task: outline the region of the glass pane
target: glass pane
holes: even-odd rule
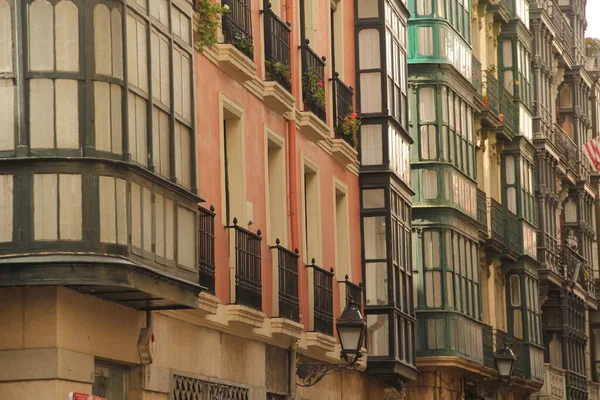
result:
[[[367,347],[369,356],[384,356],[389,355],[389,316],[384,314],[382,315],[367,315],[367,333],[368,343]]]
[[[438,192],[437,171],[435,170],[422,170],[422,187],[423,197],[425,200],[432,199],[436,199],[438,196]]]
[[[13,69],[13,58],[12,60],[13,52],[12,28],[11,17],[11,8],[9,4],[6,0],[0,0],[0,72],[10,73]]]
[[[517,275],[511,275],[510,280],[511,303],[511,305],[515,307],[521,305],[520,279],[521,278]]]
[[[29,7],[29,71],[50,71],[54,70],[54,16],[52,5],[46,0],[35,0]]]
[[[386,259],[386,228],[385,217],[381,216],[376,217],[367,217],[363,218],[364,230],[365,259]]]
[[[112,400],[126,400],[128,392],[128,372],[124,369],[110,367],[97,364],[95,367],[94,380],[92,387],[92,394]]]
[[[365,276],[366,304],[369,305],[384,305],[388,303],[388,282],[387,265],[384,261],[379,263],[366,263],[365,270],[366,278]]]
[[[419,98],[420,122],[435,122],[435,110],[436,112],[435,103],[435,98],[434,89],[430,87],[419,89]]]
[[[363,209],[384,208],[385,206],[384,189],[368,189],[368,190],[362,190]]]
[[[56,67],[57,71],[63,71],[74,72],[79,71],[79,11],[76,5],[71,1],[67,1],[63,0],[57,4],[55,9],[56,37]]]
[[[433,55],[433,46],[432,27],[418,27],[418,54],[421,55],[428,56]]]
[[[361,165],[381,165],[383,161],[382,134],[382,129],[380,125],[366,125],[361,127]]]

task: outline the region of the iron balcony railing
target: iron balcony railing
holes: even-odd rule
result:
[[[509,211],[506,211],[506,234],[505,236],[508,240],[508,246],[510,250],[517,253],[521,253],[522,245],[521,233],[519,220],[516,215]]]
[[[487,202],[486,193],[478,189],[477,192],[477,218],[480,225],[482,231],[487,233]]]
[[[293,252],[285,248],[280,245],[280,240],[276,238],[276,246],[271,247],[277,250],[278,286],[279,290],[278,296],[279,312],[279,317],[290,319],[299,323],[299,298],[298,275],[298,258],[299,260],[298,248]]]
[[[344,119],[350,116],[353,111],[353,98],[354,92],[353,88],[346,85],[340,78],[338,72],[335,72],[334,77],[332,80],[334,93],[333,100],[334,119],[337,135],[345,140],[354,147],[353,138],[346,135],[340,134],[338,128],[344,123]]]
[[[504,231],[504,211],[502,205],[497,202],[496,200],[492,199],[491,202],[491,222],[492,238],[500,243],[505,244]]]
[[[482,324],[482,337],[483,351],[484,365],[489,368],[495,368],[494,354],[493,341],[493,328],[488,325]]]
[[[256,234],[237,225],[237,218],[233,218],[233,226],[228,227],[234,229],[235,241],[235,259],[236,263],[235,278],[235,303],[245,305],[262,311],[261,247],[261,232],[259,229]]]
[[[222,6],[228,9],[222,16],[222,31],[225,43],[231,44],[252,60],[254,59],[254,48],[252,31],[250,0],[222,0]]]
[[[577,146],[575,143],[557,123],[554,127],[555,132],[554,137],[554,144],[558,151],[561,156],[561,160],[569,171],[574,174],[577,174],[577,170],[578,160],[577,156],[578,152]]]
[[[513,98],[508,91],[504,89],[500,98],[500,115],[501,124],[510,130],[514,135],[515,131],[515,107],[514,103]]]
[[[272,11],[270,1],[265,0],[265,10],[262,12],[264,16],[265,63],[266,81],[274,81],[278,83],[291,93],[291,60],[290,37],[291,28],[289,23],[284,22]]]
[[[214,206],[211,205],[209,210],[199,206],[198,234],[199,268],[199,284],[207,289],[207,291],[214,294],[215,292],[215,245],[214,222],[215,217]]]
[[[314,310],[313,330],[333,337],[333,268],[327,271],[315,265],[315,261],[313,258],[311,265],[306,266],[313,269],[313,280]]]
[[[497,118],[499,114],[499,88],[497,79],[489,71],[485,71],[485,82],[484,87],[485,91],[483,101],[484,105],[484,109],[490,111]]]
[[[346,287],[345,296],[346,303],[345,307],[349,308],[351,304],[354,304],[357,309],[360,310],[362,309],[362,282],[357,285],[349,281],[348,275],[345,275],[345,279],[344,283]]]
[[[547,12],[550,16],[552,23],[555,28],[555,40],[560,43],[570,58],[571,63],[575,61],[573,51],[575,42],[574,33],[567,18],[565,17],[557,3],[553,0],[548,0],[545,5]]]
[[[326,58],[324,56],[320,58],[309,46],[310,41],[305,38],[305,43],[300,47],[302,60],[302,82],[304,109],[311,112],[324,121],[326,121],[325,69],[325,62]]]
[[[560,251],[560,270],[564,279],[578,283],[591,297],[596,297],[596,284],[592,268],[582,256],[575,250],[565,244]]]
[[[479,100],[481,101],[483,94],[483,87],[482,80],[483,82],[482,71],[482,67],[480,62],[473,54],[472,59],[472,76],[471,81],[473,85],[476,89],[478,94]]]

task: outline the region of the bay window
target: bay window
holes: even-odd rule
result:
[[[437,159],[437,128],[435,100],[436,100],[435,92],[433,87],[419,88],[419,126],[420,158],[424,160]]]
[[[539,287],[537,278],[534,277],[524,272],[512,273],[509,275],[507,288],[507,306],[508,314],[509,332],[517,338],[538,345],[542,345],[541,320],[541,311],[539,299]]]

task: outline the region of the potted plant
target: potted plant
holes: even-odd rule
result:
[[[265,63],[267,67],[266,70],[266,80],[275,80],[284,83],[286,87],[291,87],[291,68],[283,63],[276,61],[266,61]]]
[[[358,140],[356,134],[358,130],[361,125],[361,120],[355,112],[350,108],[346,116],[344,117],[343,121],[336,126],[335,130],[338,135],[348,143],[355,149],[359,148],[358,147]]]
[[[324,85],[322,80],[315,68],[309,68],[305,75],[305,79],[303,79],[303,89],[314,103],[319,107],[324,109],[326,100],[325,95]]]
[[[210,0],[198,0],[195,2],[194,11],[196,12],[195,25],[198,39],[195,45],[197,50],[201,53],[203,53],[204,49],[212,46],[217,43],[217,28],[221,25],[222,15],[228,11],[228,8],[224,7],[219,3],[214,3]]]
[[[254,46],[252,40],[252,38],[242,33],[235,33],[232,43],[236,48],[249,57],[252,58],[254,54]]]

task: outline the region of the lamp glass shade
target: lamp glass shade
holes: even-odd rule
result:
[[[341,346],[343,352],[351,352],[355,351],[360,350],[362,332],[363,328],[362,325],[358,325],[350,326],[352,325],[338,326],[338,334]]]
[[[514,364],[515,361],[511,359],[497,359],[496,362],[496,366],[498,370],[499,375],[502,377],[511,377]]]

